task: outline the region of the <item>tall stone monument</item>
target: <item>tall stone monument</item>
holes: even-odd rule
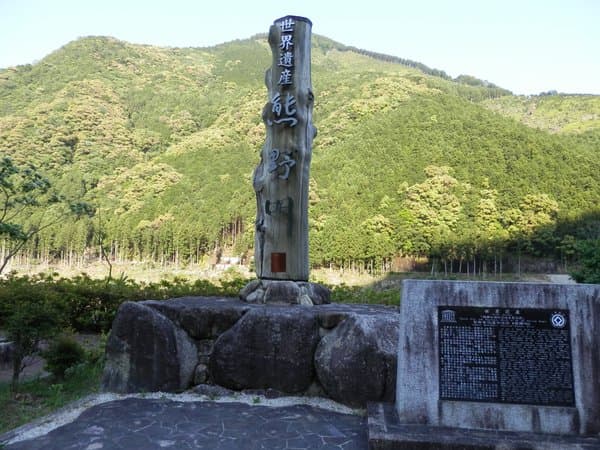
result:
[[[266,129],[266,140],[261,152],[260,162],[254,171],[253,182],[257,203],[254,262],[258,279],[247,286],[240,294],[243,300],[262,303],[273,302],[312,304],[328,302],[328,289],[308,282],[309,272],[308,239],[308,196],[312,142],[317,133],[311,119],[314,99],[311,82],[311,20],[296,16],[286,16],[276,20],[270,29],[268,41],[272,51],[272,66],[266,71],[265,82],[268,92],[268,100],[262,114]]]

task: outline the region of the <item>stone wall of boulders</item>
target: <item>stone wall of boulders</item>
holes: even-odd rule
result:
[[[163,301],[126,302],[119,308],[107,345],[107,359],[103,381],[104,390],[124,393],[161,391],[176,392],[207,383],[235,390],[273,390],[287,394],[324,396],[352,406],[365,406],[367,401],[393,401],[395,397],[397,345],[399,324],[397,307],[333,304],[309,306],[255,305],[231,298],[188,297]]]

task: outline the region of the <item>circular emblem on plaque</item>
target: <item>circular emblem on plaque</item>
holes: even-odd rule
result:
[[[552,325],[556,328],[563,328],[566,324],[567,321],[565,316],[563,314],[559,313],[554,313],[551,317],[551,321]]]

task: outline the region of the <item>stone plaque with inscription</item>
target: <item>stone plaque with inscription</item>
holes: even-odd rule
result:
[[[556,285],[540,283],[517,283],[405,280],[403,284],[400,311],[396,408],[399,424],[437,427],[587,436],[600,435],[600,291],[600,285]]]
[[[556,309],[456,307],[447,305],[438,307],[439,341],[439,399],[558,406],[574,406],[573,375],[571,354],[569,310]]]

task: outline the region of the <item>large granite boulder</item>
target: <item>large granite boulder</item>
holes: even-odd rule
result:
[[[334,400],[361,407],[369,401],[393,401],[395,397],[398,334],[399,324],[397,315],[360,315],[352,314],[319,342],[315,355],[315,364],[318,379],[327,394]]]
[[[221,335],[215,342],[209,366],[212,379],[215,383],[232,389],[271,388],[290,393],[304,392],[310,385],[314,377],[313,355],[319,340],[319,328],[317,319],[311,310],[304,307],[256,308],[249,312],[229,330]]]
[[[229,329],[248,311],[255,306],[232,300],[231,298],[211,297],[184,297],[163,301],[156,301],[150,300],[142,303],[158,311],[187,333],[192,339],[212,339],[216,338]]]
[[[197,363],[197,349],[193,342],[183,330],[177,327],[168,319],[155,310],[142,303],[126,302],[121,305],[115,318],[110,336],[107,342],[106,352],[107,360],[104,372],[103,385],[104,390],[124,393],[128,392],[177,391],[185,389],[190,385]]]

